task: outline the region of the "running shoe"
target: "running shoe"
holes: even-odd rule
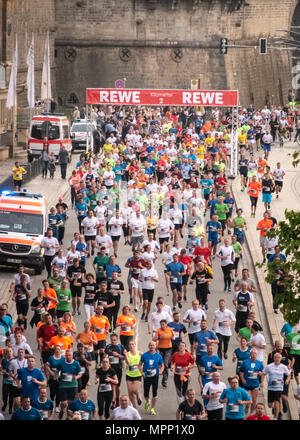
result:
[[[145,318],[145,314],[143,313],[141,317],[141,321],[142,320]]]
[[[154,408],[151,408],[151,415],[154,415],[155,417],[156,413],[155,411]]]
[[[144,406],[145,411],[148,412],[148,411],[150,407],[150,405],[147,401]]]
[[[181,302],[178,302],[178,306],[181,310],[182,306]]]
[[[145,317],[145,322],[148,322],[148,316]]]

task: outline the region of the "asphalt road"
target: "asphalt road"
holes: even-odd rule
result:
[[[146,413],[143,407],[144,403],[139,408],[142,419],[174,420],[177,407],[177,402],[175,388],[173,381],[173,375],[170,373],[167,388],[163,388],[160,382],[158,392],[158,400],[156,408],[157,415],[155,416]],[[219,299],[224,298],[229,309],[234,310],[232,303],[233,293],[223,292],[223,277],[219,260],[215,260],[213,264],[214,278],[210,286],[211,293],[209,296],[209,308],[207,312],[208,324],[208,328],[211,328],[213,312],[218,308],[218,303]],[[122,280],[124,284],[126,292],[122,298],[122,305],[129,303],[129,297],[126,280],[127,278],[127,270],[125,267],[125,263],[128,257],[131,256],[131,248],[124,245],[123,237],[121,237],[117,261],[122,271]],[[147,332],[147,324],[140,320],[141,313],[135,313],[138,322],[135,333],[138,349],[143,352],[147,350],[147,346],[150,339]],[[223,359],[224,369],[221,373],[221,380],[227,383],[227,377],[235,373],[235,365],[231,359],[231,354],[238,345],[233,329],[233,336],[231,337],[227,360]],[[171,305],[171,296],[166,296],[166,291],[163,270],[163,266],[160,255],[155,265],[159,275],[159,281],[155,291],[154,303],[156,298],[160,295],[165,296],[167,304]],[[64,242],[64,251],[68,246],[73,237],[73,233],[78,230],[78,225],[74,210],[70,210],[66,230]],[[263,312],[258,294],[256,300],[257,304],[256,309],[257,319],[262,325],[265,330],[264,334],[267,342],[269,344],[270,339],[267,330],[266,321],[266,317]],[[183,307],[181,311],[181,316],[183,316],[185,311],[191,307],[191,302],[195,297],[195,287],[188,284],[187,302],[183,302]],[[96,396],[97,388],[94,384],[94,373],[95,369],[93,364],[91,377],[90,379],[91,385],[87,387],[90,399],[96,404],[97,400]],[[29,325],[26,335],[27,339],[35,354],[37,354],[36,345],[36,329],[32,330]],[[197,370],[193,368],[192,372],[190,385],[196,389],[196,398],[201,401]],[[244,267],[248,267],[252,276],[255,272],[246,249],[244,249],[244,257],[240,264],[239,272]],[[40,276],[33,276],[32,291],[32,297],[36,296],[37,289],[41,286],[41,282],[46,276],[46,271]],[[83,307],[81,316],[75,316],[74,320],[78,331],[82,331],[83,327],[83,323],[86,319]],[[125,380],[125,373],[124,371],[121,389],[121,393],[127,393],[127,389]],[[93,272],[92,266],[93,256],[87,260],[86,270]],[[7,270],[0,271],[0,279],[3,277],[7,278]],[[180,244],[184,247],[187,236],[182,239]],[[6,411],[4,415],[7,420],[10,417]],[[259,400],[263,401],[263,395],[259,394]],[[143,397],[143,388],[141,384],[140,392]],[[33,313],[29,312],[29,321]],[[269,352],[271,348],[268,344],[267,350]],[[216,347],[213,352],[216,354]],[[205,219],[208,220],[208,214]],[[13,276],[13,270],[10,275]]]

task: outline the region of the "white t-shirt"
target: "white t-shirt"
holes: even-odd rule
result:
[[[141,418],[137,410],[131,406],[129,406],[125,409],[123,409],[120,407],[115,408],[112,412],[112,416],[113,416],[115,420],[141,420]]]
[[[109,222],[110,227],[111,225],[110,232],[111,236],[121,236],[123,223],[124,223],[123,219],[121,218],[112,217]]]
[[[82,222],[81,224],[84,230],[84,235],[87,236],[96,236],[97,231],[96,230],[96,229],[98,225],[98,219],[95,217],[90,217],[92,218],[86,217],[85,217]]]
[[[59,258],[57,255],[52,261],[51,264],[52,266],[55,265],[59,267],[59,275],[63,277],[67,276],[66,275],[66,271],[67,261],[66,257]]]
[[[206,317],[205,312],[201,309],[196,310],[192,309],[188,309],[183,318],[184,319],[194,320],[192,321],[194,322],[188,323],[188,332],[189,334],[193,334],[198,332],[201,330],[200,327],[200,322],[202,319],[206,319]]]
[[[142,282],[142,289],[147,289],[151,290],[155,289],[155,282],[151,279],[152,277],[158,279],[158,275],[157,271],[153,268],[149,269],[145,268],[143,268],[140,273],[140,278]]]
[[[103,175],[103,179],[106,186],[112,186],[114,181],[115,175],[116,174],[112,171],[105,171]]]
[[[177,254],[179,257],[182,249],[183,248],[176,248],[174,245],[174,248],[173,246],[171,250],[172,258],[174,254]],[[173,261],[173,258],[172,259]]]
[[[105,214],[107,210],[108,209],[104,206],[101,206],[97,205],[94,210],[94,212],[96,216],[99,220],[105,220]]]
[[[151,251],[155,253],[159,248],[159,246],[157,242],[158,241],[152,240],[153,241],[145,240],[144,240],[141,246],[141,248],[143,248],[148,245],[152,246],[151,247]]]
[[[263,334],[259,333],[255,334],[257,335],[251,335],[250,341],[250,345],[254,342],[260,345],[265,345],[266,347],[266,342],[264,337]],[[256,346],[252,347],[255,348],[257,351],[257,360],[262,361],[263,363],[264,353],[264,349],[259,348]]]
[[[133,219],[130,221],[130,225],[132,228],[132,237],[139,237],[143,235],[144,229],[146,226],[146,222],[144,218],[140,216],[141,217]]]
[[[80,260],[81,256],[81,253],[78,251],[73,252],[70,250],[69,250],[66,255],[67,263],[68,267],[72,265],[73,264],[73,260],[76,258]]]
[[[266,248],[266,253],[271,255],[275,254],[275,246],[277,246],[278,242],[278,237],[272,237],[274,238],[266,237],[265,238],[265,245],[267,249]]]
[[[130,217],[133,211],[131,207],[126,207],[128,208],[122,208],[121,213],[122,219],[123,217],[124,223],[130,222],[129,221]]]
[[[217,309],[214,314],[214,318],[216,318],[217,322],[216,333],[227,336],[232,336],[231,327],[229,326],[224,325],[225,322],[229,323],[230,321],[235,322],[236,320],[235,316],[231,310],[227,309],[226,308],[223,312],[219,309]]]
[[[211,381],[206,383],[203,389],[202,394],[205,395],[211,395],[216,394],[216,398],[212,399],[208,399],[208,403],[206,407],[208,411],[216,410],[224,407],[225,406],[221,403],[220,403],[219,399],[223,391],[223,390],[227,388],[225,383],[220,381],[217,385]]]
[[[13,278],[12,282],[16,285],[20,284],[21,282],[21,275],[18,273],[14,275]],[[26,280],[27,284],[30,284],[31,282],[30,276],[29,275],[24,273],[25,277],[26,275]]]
[[[17,357],[18,353],[18,350],[22,348],[23,349],[29,353],[25,353],[27,354],[33,354],[32,350],[28,343],[24,342],[21,342],[21,344],[12,344],[12,349],[15,357]]]
[[[10,362],[9,367],[9,371],[12,371],[14,375],[17,375],[17,371],[22,368],[26,368],[28,365],[27,358],[22,359],[24,360],[19,360],[17,357],[11,361]],[[15,380],[13,382],[13,386],[17,387],[17,384]],[[18,348],[21,348],[19,345]]]
[[[154,265],[155,256],[154,252],[145,252],[141,255],[141,259],[145,261],[151,261]]]
[[[168,252],[164,252],[163,255],[163,260],[165,260],[165,264],[167,265],[173,261],[173,256],[172,252],[166,253]]]
[[[275,168],[277,169],[274,169],[273,173],[276,181],[282,182],[283,180],[284,174],[284,170],[280,168],[281,169]]]
[[[171,320],[173,320],[173,315],[171,307],[168,305],[164,305],[162,311],[166,313],[170,316]],[[157,312],[157,307],[158,306],[154,305],[153,310],[153,312]]]
[[[56,246],[59,244],[57,239],[54,237],[50,238],[46,237],[44,237],[41,242],[42,247],[43,246],[46,246],[46,248],[44,248],[44,255],[47,256],[54,256],[57,251]]]
[[[160,327],[160,321],[164,319],[168,322],[167,323],[171,322],[172,320],[170,316],[167,312],[163,311],[160,313],[156,312],[152,312],[149,320],[152,326],[152,329],[155,333]]]
[[[157,228],[159,228],[159,238],[166,238],[170,237],[170,229],[171,231],[174,227],[174,226],[173,222],[169,219],[163,220],[165,219],[160,219],[157,224]]]
[[[182,211],[178,210],[180,209],[174,210],[175,209],[170,209],[169,213],[170,215],[170,217],[174,225],[178,224],[182,224]]]
[[[103,236],[97,235],[96,238],[96,242],[100,250],[101,247],[106,247],[106,253],[109,254],[109,248],[108,246],[112,245],[112,240],[110,236],[109,235],[105,235]]]
[[[222,246],[218,249],[217,254],[217,255],[226,256],[226,259],[222,259],[221,262],[221,266],[226,266],[230,264],[233,264],[234,252],[234,250],[232,246]]]

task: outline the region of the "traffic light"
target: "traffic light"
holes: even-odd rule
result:
[[[260,38],[259,41],[259,54],[267,54],[267,39],[265,38]]]
[[[220,41],[220,54],[227,54],[228,43],[228,39],[226,38],[221,38]]]

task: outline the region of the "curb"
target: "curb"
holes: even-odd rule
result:
[[[256,262],[261,260],[261,256],[259,256],[254,241],[254,236],[250,233],[249,227],[245,234],[245,238],[249,251],[250,257],[254,267],[259,286],[259,290],[266,314],[268,318],[267,321],[270,334],[273,346],[276,340],[281,340],[280,330],[274,317],[273,306],[273,301],[269,292],[270,288],[269,284],[266,283],[263,270],[256,266]],[[299,416],[297,404],[294,398],[294,394],[296,394],[296,389],[294,381],[291,381],[289,392],[289,408],[291,420],[299,420]],[[238,178],[235,178],[231,185],[232,193],[236,201],[236,204],[240,207],[244,206],[244,201],[241,200],[240,194],[237,188],[237,184]]]

